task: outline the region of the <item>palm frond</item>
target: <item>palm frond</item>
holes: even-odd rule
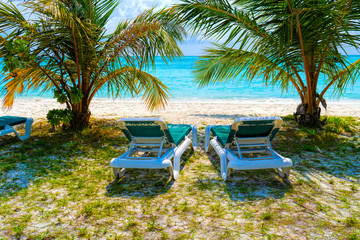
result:
[[[295,87],[301,89],[301,84],[297,78],[295,77],[293,72],[287,70],[286,64],[282,67],[278,64],[270,59],[265,55],[257,53],[229,48],[219,45],[215,45],[216,48],[207,49],[207,53],[196,63],[194,72],[195,80],[200,87],[201,87],[218,82],[233,81],[246,81],[250,82],[255,78],[262,78],[265,85],[279,85],[284,90],[288,89],[290,83],[293,83]]]
[[[29,42],[29,48],[31,52],[22,69],[18,66],[11,75],[11,72],[6,79],[6,106],[10,106],[17,92],[22,92],[25,85],[32,89],[42,89],[46,91],[55,88],[64,90],[68,96],[71,88],[79,88],[84,97],[80,103],[73,105],[69,98],[67,104],[74,111],[81,111],[89,105],[92,98],[101,87],[107,86],[109,92],[114,98],[126,93],[135,96],[142,95],[149,109],[156,109],[165,105],[168,99],[168,89],[159,79],[143,71],[143,70],[155,65],[155,58],[160,55],[166,62],[182,54],[176,42],[182,39],[185,33],[183,28],[170,18],[159,11],[155,13],[153,9],[145,11],[133,20],[119,22],[118,26],[113,33],[106,35],[105,25],[119,2],[118,0],[40,0],[38,1],[28,1],[23,4],[35,17],[21,26],[12,24],[12,20],[19,12],[14,5],[0,4],[0,23],[9,29],[10,33],[17,37],[24,38]],[[3,37],[0,44],[0,57],[9,54],[5,46],[9,40]],[[25,30],[30,32],[25,34]]]
[[[196,65],[195,75],[197,83],[202,87],[210,83],[244,78],[250,81],[257,76],[263,78],[265,84],[279,85],[285,91],[291,82],[299,93],[301,99],[305,101],[302,94],[310,99],[313,94],[305,91],[317,91],[317,83],[320,74],[327,76],[330,83],[340,75],[343,69],[347,68],[348,64],[346,56],[340,54],[338,49],[345,49],[345,46],[352,46],[358,48],[360,40],[358,32],[360,26],[359,1],[340,0],[336,1],[332,0],[317,1],[307,0],[236,0],[232,2],[225,0],[184,0],[182,4],[177,4],[168,10],[168,14],[177,17],[178,21],[190,29],[193,33],[221,44],[214,49],[209,49],[206,54]],[[343,83],[337,85],[339,93],[343,91],[345,86],[354,82],[352,77],[347,78],[343,76],[336,81]],[[301,73],[305,73],[306,82],[302,78]]]
[[[107,85],[109,93],[114,97],[119,97],[121,92],[122,94],[126,93],[131,94],[131,96],[137,96],[142,94],[147,107],[151,110],[154,110],[165,107],[166,104],[169,98],[168,96],[169,92],[167,87],[157,78],[148,73],[134,67],[121,67],[123,68],[118,68],[114,71],[108,73],[99,79],[92,93],[92,97],[103,85]]]
[[[109,36],[109,40],[104,47],[104,55],[107,55],[108,62],[105,65],[118,58],[123,58],[124,60],[132,65],[146,68],[150,66],[154,66],[156,56],[161,56],[165,62],[183,54],[177,45],[177,41],[181,41],[185,30],[174,23],[165,20],[161,12],[153,12],[153,10],[146,10],[135,19],[132,21],[124,21],[119,23],[114,33]]]
[[[21,31],[25,28],[26,28],[27,22],[25,18],[12,2],[9,2],[9,4],[6,4],[2,2],[0,2],[0,28],[2,33],[6,33],[8,31],[14,29],[12,28],[16,28]]]

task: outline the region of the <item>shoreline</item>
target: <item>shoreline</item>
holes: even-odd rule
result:
[[[210,99],[212,98],[207,99],[191,98],[175,99],[173,98],[168,101],[168,103],[252,103],[256,104],[265,103],[273,103],[281,101],[285,101],[300,104],[300,98],[287,98],[255,98],[254,99],[250,98],[238,98],[230,99],[232,98],[225,99],[227,98],[219,99]],[[93,98],[92,102],[93,101],[106,102],[139,102],[139,103],[143,102],[142,98],[118,98],[114,99],[110,98]],[[19,97],[14,100],[15,105],[17,101],[25,101],[29,100],[34,101],[51,101],[49,102],[55,101],[56,103],[56,98],[41,97],[35,96],[37,97]],[[360,99],[326,99],[326,103],[345,103],[343,104],[352,103],[356,103],[360,105]],[[0,97],[0,102],[2,102],[3,97]]]
[[[118,99],[114,100],[108,99],[95,99],[90,103],[91,118],[116,119],[123,117],[160,117],[169,122],[176,123],[190,123],[199,125],[214,124],[230,124],[235,118],[246,116],[285,116],[294,113],[300,101],[293,99],[282,99],[263,101],[265,100],[241,100],[225,102],[216,101],[212,102],[177,101],[171,100],[168,104],[165,109],[158,110],[152,112],[146,109],[144,102],[139,99]],[[18,116],[31,117],[35,120],[45,120],[47,112],[52,109],[65,108],[65,104],[58,104],[55,99],[43,99],[35,98],[27,99],[19,98],[15,100],[13,108],[8,111],[0,110],[0,115],[13,115]],[[322,110],[322,116],[345,116],[360,117],[360,100],[346,101],[347,100],[333,101],[328,102],[328,111]]]

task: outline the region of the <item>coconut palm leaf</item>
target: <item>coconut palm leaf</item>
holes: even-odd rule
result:
[[[360,1],[344,0],[326,0],[322,1],[304,0],[236,0],[232,2],[225,0],[185,0],[180,4],[176,4],[166,13],[176,17],[178,22],[182,23],[191,30],[193,34],[200,35],[219,44],[214,44],[214,48],[208,49],[206,55],[202,57],[196,65],[195,75],[196,81],[201,87],[220,81],[239,80],[245,79],[250,81],[256,77],[262,77],[265,84],[278,85],[285,91],[289,88],[290,84],[296,89],[306,110],[306,114],[297,119],[302,123],[312,125],[320,125],[320,115],[319,102],[325,102],[324,97],[325,92],[333,85],[335,92],[342,93],[348,85],[354,83],[355,78],[358,74],[357,62],[350,66],[345,55],[340,54],[340,50],[346,50],[345,46],[351,46],[358,49],[360,41],[359,35],[360,25]],[[328,85],[318,93],[319,75],[326,76]]]
[[[12,2],[9,2],[9,4],[6,4],[2,2],[0,2],[0,28],[2,33],[6,34],[6,32],[13,29],[14,28],[19,28],[20,32],[24,26],[25,26],[27,22],[25,18]]]
[[[63,92],[67,97],[66,105],[74,113],[73,126],[86,125],[90,116],[89,105],[96,93],[101,87],[106,86],[111,96],[118,97],[127,93],[133,96],[142,96],[148,108],[152,110],[160,107],[164,107],[168,99],[168,89],[160,80],[144,71],[155,64],[155,59],[157,55],[168,61],[182,54],[176,42],[182,39],[184,32],[183,28],[173,21],[153,9],[146,11],[133,20],[120,21],[114,33],[107,34],[105,27],[119,1],[115,0],[41,0],[24,2],[23,6],[36,17],[22,21],[16,24],[11,22],[19,12],[14,5],[0,4],[0,25],[10,31],[12,38],[2,36],[0,48],[0,57],[9,56],[9,51],[5,45],[18,38],[25,39],[28,43],[28,53],[15,53],[15,60],[11,59],[7,62],[17,66],[10,72],[4,72],[7,76],[4,81],[6,85],[4,107],[11,107],[16,92],[22,92],[25,86],[31,89],[41,89],[46,92],[52,89],[57,89],[59,94]],[[82,99],[75,102],[70,99]],[[75,98],[71,95],[80,94]]]

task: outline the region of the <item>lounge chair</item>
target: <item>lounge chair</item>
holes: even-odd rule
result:
[[[136,168],[159,169],[168,167],[173,178],[177,179],[179,175],[181,156],[190,144],[195,152],[197,145],[197,129],[195,125],[175,124],[167,124],[160,118],[119,118],[120,128],[131,143],[127,152],[117,158],[112,159],[110,165],[113,169],[114,174],[117,179],[123,176],[126,168]],[[192,131],[192,141],[190,138],[190,134]]]
[[[21,141],[22,141],[30,137],[31,133],[31,126],[33,122],[32,118],[19,117],[13,116],[1,116],[0,119],[0,136],[1,136],[14,132],[18,137]],[[18,132],[13,127],[25,123],[25,134],[21,137]]]
[[[292,163],[290,158],[285,158],[273,150],[270,143],[280,128],[283,122],[280,117],[250,117],[246,118],[239,118],[234,121],[232,125],[211,125],[206,127],[205,132],[205,149],[208,153],[211,145],[219,156],[220,158],[221,176],[225,181],[229,176],[232,169],[243,170],[266,169],[272,168],[282,177],[286,180],[289,176]],[[211,133],[214,135],[210,142]]]

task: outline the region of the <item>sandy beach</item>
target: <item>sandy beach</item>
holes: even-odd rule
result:
[[[127,117],[162,117],[165,121],[177,123],[190,123],[202,125],[202,123],[217,123],[228,122],[238,117],[247,116],[285,116],[294,112],[299,101],[292,99],[254,100],[218,101],[211,102],[191,101],[170,101],[166,108],[161,110],[151,112],[147,110],[143,102],[139,100],[117,100],[115,101],[103,99],[96,99],[92,101],[90,108],[92,113],[92,117],[105,119]],[[16,99],[13,108],[7,111],[0,109],[0,115],[12,115],[33,117],[36,120],[46,119],[46,115],[49,110],[56,108],[65,108],[65,106],[58,103],[53,99],[37,99]],[[327,111],[323,110],[322,115],[352,116],[356,117],[360,117],[360,100],[355,100],[351,101],[347,100],[339,101],[328,101],[328,107]]]
[[[6,136],[0,147],[0,198],[8,193],[13,194],[0,203],[0,235],[14,240],[17,233],[22,238],[34,239],[38,236],[61,240],[70,234],[81,240],[85,235],[95,239],[114,239],[115,235],[122,239],[133,239],[136,234],[146,239],[263,239],[266,233],[279,239],[338,239],[358,231],[360,211],[359,204],[360,195],[359,174],[360,165],[358,132],[348,131],[341,135],[327,130],[314,135],[312,131],[292,131],[293,125],[284,127],[273,146],[280,153],[291,158],[294,165],[288,182],[283,181],[270,170],[234,171],[225,183],[220,174],[220,160],[213,149],[208,154],[204,150],[204,126],[211,124],[229,124],[238,116],[285,116],[293,113],[299,101],[285,99],[281,100],[216,102],[170,102],[165,110],[149,112],[141,101],[115,101],[96,99],[91,104],[92,117],[109,121],[98,121],[97,127],[86,129],[78,134],[62,134],[58,131],[49,133],[50,126],[43,127],[44,124],[34,124],[32,139],[22,142],[13,136]],[[124,117],[158,116],[171,123],[192,123],[198,126],[198,147],[196,152],[188,151],[183,155],[180,176],[176,181],[170,181],[168,169],[129,169],[124,178],[115,179],[109,164],[112,158],[120,156],[128,146],[129,142],[119,141],[120,130],[113,127],[114,120]],[[32,116],[36,121],[45,120],[47,111],[54,108],[65,108],[52,99],[17,99],[13,108],[7,112],[1,111],[0,115]],[[328,101],[328,111],[323,115],[360,116],[360,101]],[[22,232],[16,233],[14,223],[19,223]],[[330,129],[335,127],[333,122]]]

